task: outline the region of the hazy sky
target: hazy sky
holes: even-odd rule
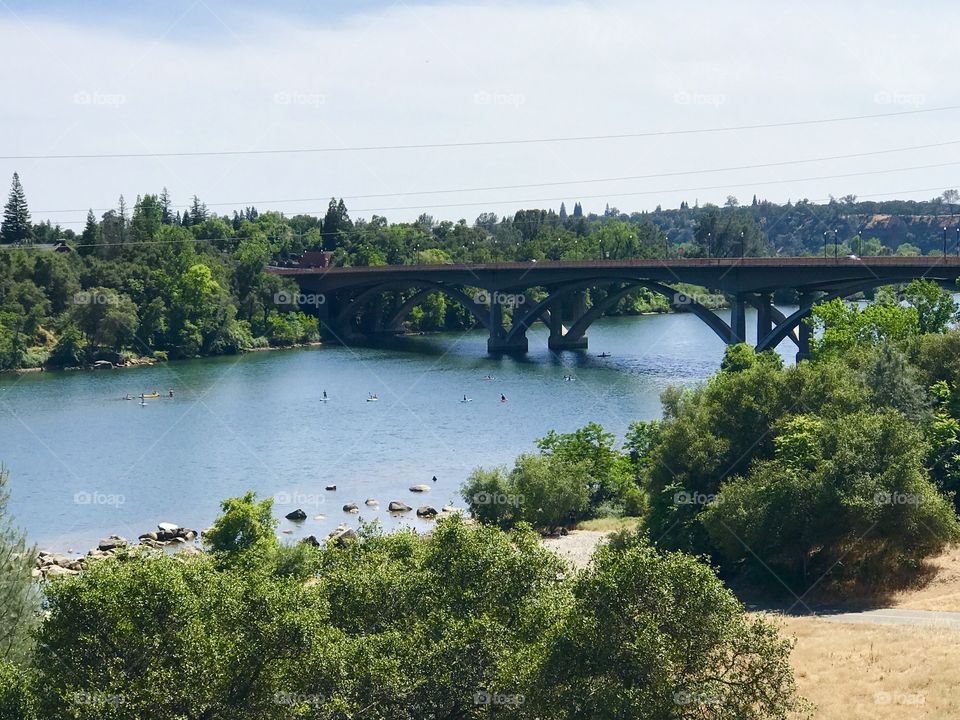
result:
[[[897,112],[957,105],[957,5],[885,3],[655,2],[373,2],[277,3],[175,1],[145,9],[121,2],[0,1],[0,156],[280,149],[462,142],[684,130]],[[586,211],[601,211],[606,203],[626,211],[678,206],[681,200],[722,203],[730,193],[748,203],[753,194],[778,201],[846,195],[927,198],[960,184],[960,110],[819,125],[626,139],[495,146],[191,158],[0,160],[0,191],[4,196],[11,172],[19,170],[35,220],[48,218],[78,230],[89,206],[100,214],[118,201],[167,186],[179,206],[196,193],[219,213],[254,202],[259,209],[322,213],[330,195],[344,196],[352,216],[410,219],[425,211],[439,218],[472,220],[481,212],[511,213],[521,207],[555,207],[580,200]],[[958,144],[842,160],[707,173],[697,171],[952,142]],[[668,173],[674,176],[565,185],[555,183]],[[542,186],[436,194],[409,193],[536,184]],[[906,169],[957,162],[938,168]]]

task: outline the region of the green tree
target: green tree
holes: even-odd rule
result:
[[[957,307],[951,294],[941,288],[936,282],[921,279],[912,281],[904,291],[903,296],[917,311],[918,315],[919,330],[921,334],[938,333],[944,333],[951,322],[957,318]]]
[[[32,235],[32,228],[29,211],[24,190],[21,184],[18,173],[14,172],[7,202],[4,207],[2,225],[0,225],[0,242],[7,244],[13,244],[26,242],[30,240]]]
[[[528,717],[549,717],[558,720],[592,718],[786,718],[808,709],[798,694],[789,660],[791,641],[780,638],[774,625],[750,617],[709,567],[682,553],[661,553],[637,538],[618,546],[600,547],[589,569],[573,584],[573,605],[551,637],[545,657],[531,683]]]
[[[276,548],[277,542],[275,531],[276,522],[272,515],[272,499],[268,498],[259,502],[255,501],[255,493],[247,492],[244,496],[225,500],[221,504],[222,513],[203,537],[214,553],[220,554],[229,560],[251,551],[262,554]]]
[[[14,525],[8,509],[9,497],[9,473],[0,465],[0,611],[4,620],[0,625],[0,661],[22,661],[29,657],[33,647],[31,633],[39,618],[39,597],[31,574],[35,560],[35,550],[28,546],[25,535]]]

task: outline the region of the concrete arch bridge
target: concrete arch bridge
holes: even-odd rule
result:
[[[750,258],[509,262],[502,263],[308,268],[304,267],[270,268],[270,272],[296,280],[303,294],[323,300],[314,303],[324,334],[343,340],[359,333],[400,333],[407,315],[433,293],[440,293],[462,305],[488,333],[489,352],[527,352],[527,330],[538,320],[549,326],[549,347],[554,350],[585,349],[589,326],[628,294],[643,289],[664,296],[672,307],[693,313],[729,345],[746,340],[746,307],[757,308],[757,351],[771,349],[787,338],[797,345],[799,359],[810,355],[810,335],[805,320],[815,302],[844,297],[879,286],[925,278],[954,289],[960,273],[960,257],[845,257],[841,258]],[[711,309],[696,296],[686,296],[670,286],[680,283],[698,285],[731,297],[729,321]],[[794,289],[800,297],[799,309],[787,316],[773,305],[773,292]],[[355,322],[375,297],[391,300],[377,304],[377,311],[365,329]],[[586,302],[586,290],[604,288],[606,295],[590,307]]]

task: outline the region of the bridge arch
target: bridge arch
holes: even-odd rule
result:
[[[490,320],[486,306],[479,304],[459,288],[427,280],[387,282],[367,288],[354,297],[337,315],[336,321],[341,327],[346,326],[355,315],[371,300],[390,290],[406,290],[419,288],[418,292],[406,300],[390,318],[387,327],[392,329],[395,320],[400,321],[429,294],[439,292],[454,300],[465,307],[483,328],[490,329]]]

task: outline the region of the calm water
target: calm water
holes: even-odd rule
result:
[[[531,353],[523,359],[487,357],[484,333],[448,334],[404,339],[388,349],[334,347],[261,353],[126,370],[0,376],[0,460],[12,474],[12,510],[34,542],[46,549],[85,551],[105,535],[117,533],[133,538],[164,520],[202,529],[217,515],[220,500],[252,489],[262,496],[273,496],[281,530],[292,530],[291,538],[327,532],[343,521],[355,526],[359,517],[342,512],[343,504],[357,501],[366,520],[378,514],[363,505],[366,498],[420,505],[463,504],[457,488],[474,467],[509,463],[549,430],[569,431],[594,420],[621,437],[631,420],[660,417],[659,393],[670,384],[696,384],[716,370],[723,353],[723,343],[695,317],[684,314],[604,320],[590,328],[590,350],[556,355],[546,351],[546,330],[541,326],[529,331]],[[176,397],[150,400],[144,408],[122,396],[172,388]],[[380,519],[385,527],[428,525],[414,517],[395,519],[384,512]],[[310,518],[300,525],[281,516],[301,506]],[[429,483],[433,490],[421,496],[407,489],[415,483]],[[794,349],[786,343],[780,349],[790,359]],[[365,402],[368,393],[377,393],[380,402]],[[337,492],[324,492],[326,484],[337,484]],[[324,389],[331,399],[320,402]]]

